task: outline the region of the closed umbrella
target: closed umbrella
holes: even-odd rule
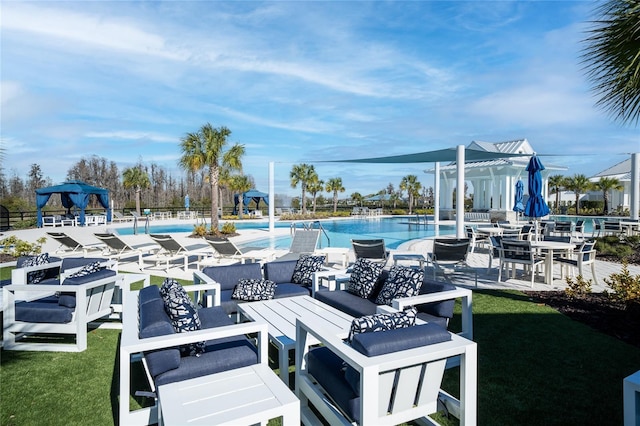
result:
[[[184,200],[184,206],[187,212],[188,210],[189,212],[190,204],[190,199],[188,194],[186,194]]]
[[[524,210],[523,200],[524,186],[523,182],[519,179],[516,184],[515,187],[514,205],[513,209],[517,214],[519,220],[519,213],[522,213]]]
[[[545,169],[544,167],[534,152],[526,169],[528,172],[528,183],[529,199],[528,199],[524,210],[524,214],[529,217],[536,219],[547,215],[549,214],[549,209],[542,195],[542,180],[541,171]],[[538,221],[536,220],[535,223],[536,227],[535,238],[538,239]]]

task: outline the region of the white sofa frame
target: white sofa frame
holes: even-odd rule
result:
[[[476,424],[477,410],[477,343],[451,333],[452,341],[371,357],[367,357],[349,346],[339,337],[320,327],[311,328],[302,320],[298,318],[296,333],[296,394],[300,400],[302,422],[306,425],[314,425],[322,423],[309,406],[310,402],[330,425],[349,425],[353,424],[330,399],[329,395],[308,371],[307,356],[316,339],[329,349],[360,374],[360,425],[393,425],[416,419],[425,424],[438,424],[427,415],[436,412],[439,398],[443,400],[451,414],[459,418],[461,425],[471,426]],[[439,389],[447,359],[460,356],[460,400]]]
[[[103,317],[110,315],[112,311],[111,305],[116,282],[123,277],[116,275],[77,285],[61,285],[57,286],[38,284],[11,284],[3,288],[3,303],[5,307],[3,313],[3,349],[11,350],[78,352],[86,350],[87,346],[87,328],[89,323]],[[52,292],[52,287],[57,291],[76,294],[76,305],[71,322],[62,324],[54,323],[32,323],[15,320],[15,304],[17,299],[16,294],[22,295],[30,293],[42,295]],[[75,336],[75,344],[20,342],[20,338],[25,334],[39,334],[63,334]]]
[[[185,344],[234,336],[240,336],[250,334],[257,334],[258,362],[262,364],[268,364],[268,324],[260,322],[252,322],[199,330],[191,332],[140,339],[139,334],[138,309],[138,297],[139,291],[123,292],[123,327],[119,351],[120,361],[119,372],[120,382],[119,423],[125,425],[150,425],[158,422],[158,404],[148,407],[130,411],[130,403],[131,363],[142,358],[142,352],[173,347]],[[196,286],[184,286],[185,291],[198,293],[213,289],[213,285],[204,284]],[[154,383],[149,384],[154,390]]]

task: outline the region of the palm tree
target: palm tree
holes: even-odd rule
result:
[[[408,194],[409,200],[409,214],[412,214],[412,205],[413,207],[415,197],[419,196],[419,192],[422,187],[416,175],[408,175],[403,177],[400,184],[400,190],[406,190]]]
[[[585,175],[581,174],[577,174],[573,176],[566,178],[565,185],[564,185],[567,190],[574,192],[575,196],[576,204],[576,215],[579,215],[579,202],[580,194],[584,193],[592,187],[591,183]]]
[[[638,25],[640,21],[640,0],[608,0],[597,9],[601,18],[594,22],[594,28],[589,31],[589,36],[584,41],[588,46],[583,50],[582,58],[586,68],[587,76],[593,85],[592,89],[599,95],[598,104],[623,123],[637,121],[640,116],[640,57],[638,53],[640,41],[640,31]]]
[[[252,184],[248,176],[244,175],[234,175],[228,178],[228,182],[229,188],[233,191],[238,193],[239,200],[239,204],[238,217],[242,220],[244,210],[243,201],[243,196],[244,192],[248,191],[252,188]]]
[[[140,216],[140,195],[142,190],[150,188],[151,185],[149,177],[141,164],[139,164],[134,167],[128,168],[123,171],[123,187],[126,189],[135,189],[135,195],[136,213]]]
[[[604,203],[603,210],[603,214],[609,214],[609,192],[612,190],[621,191],[625,188],[623,186],[617,178],[601,177],[599,181],[593,184],[594,188],[602,190]]]
[[[560,193],[565,183],[565,177],[562,175],[551,175],[548,180],[548,184],[551,189],[551,192],[555,194],[555,209],[557,214],[559,207],[559,201]]]
[[[346,190],[343,186],[341,178],[337,177],[338,178],[330,178],[326,184],[325,188],[326,192],[333,192],[333,211],[334,215],[337,211],[338,192],[343,192]]]
[[[291,185],[292,188],[296,188],[299,183],[301,186],[301,204],[302,214],[306,214],[306,197],[307,185],[317,178],[317,174],[313,165],[302,163],[304,164],[294,165],[290,173]]]
[[[241,159],[245,152],[244,146],[236,143],[227,150],[223,151],[228,142],[231,131],[225,127],[214,128],[211,124],[207,123],[198,131],[194,133],[189,133],[181,139],[181,147],[183,154],[179,161],[179,165],[186,170],[196,171],[208,167],[208,177],[211,188],[211,230],[218,230],[218,208],[219,204],[218,191],[220,169],[224,166],[232,170],[242,170],[242,164]]]
[[[314,179],[310,182],[308,183],[307,188],[307,189],[312,196],[313,198],[313,212],[315,215],[316,211],[316,204],[317,194],[322,191],[323,191],[324,187],[324,181],[319,179],[318,180],[317,174]]]
[[[359,192],[355,192],[350,195],[351,200],[355,202],[357,204],[361,206],[363,206],[362,205],[364,198]]]

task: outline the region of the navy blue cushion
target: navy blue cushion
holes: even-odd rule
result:
[[[112,277],[116,275],[115,271],[108,269],[103,269],[93,273],[81,276],[73,277],[68,277],[63,281],[63,285],[76,285],[83,284],[109,277]]]
[[[436,317],[452,318],[454,309],[455,302],[453,299],[444,301],[425,304],[417,306],[418,311],[426,313]],[[455,286],[450,284],[431,280],[429,279],[425,279],[420,290],[420,294],[429,294],[445,291],[456,290]]]
[[[297,296],[310,296],[310,288],[305,287],[298,284],[290,283],[278,283],[275,292],[274,299]]]
[[[421,320],[429,323],[433,323],[441,327],[446,329],[448,326],[448,322],[446,317],[442,317],[436,316],[423,312],[420,312],[418,309],[418,313],[417,318]]]
[[[268,279],[278,284],[283,283],[291,283],[293,275],[298,260],[291,260],[289,261],[279,261],[269,262],[264,264],[264,271],[265,279]]]
[[[72,320],[74,309],[65,307],[58,304],[57,298],[48,298],[30,302],[20,302],[15,305],[15,317],[16,321],[20,321],[32,323],[55,323],[59,324],[68,323]]]
[[[353,338],[351,345],[357,351],[367,356],[376,356],[443,342],[451,340],[451,335],[443,328],[435,324],[430,323],[415,326],[384,331],[357,334]]]
[[[219,266],[215,266],[207,267],[202,270],[203,273],[221,285],[221,290],[232,290],[238,283],[242,279],[261,279],[262,275],[261,271],[260,264],[256,263],[248,263],[246,264],[238,264]]]
[[[175,332],[170,320],[164,309],[164,301],[160,298],[145,298],[144,303],[140,305],[139,318],[139,335],[140,339],[174,334]],[[145,355],[150,373],[154,378],[157,375],[176,368],[180,365],[180,350],[177,347],[145,352]],[[148,292],[153,294],[153,291]]]
[[[307,361],[308,371],[331,396],[338,406],[353,420],[358,424],[360,419],[359,417],[360,398],[353,390],[345,378],[343,371],[343,362],[341,358],[336,355],[327,347],[321,347],[309,350]]]
[[[376,313],[377,305],[370,300],[359,297],[346,291],[338,290],[334,291],[322,291],[314,293],[316,299],[333,307],[352,316],[357,317],[374,314]]]
[[[202,308],[198,310],[198,313],[201,323],[203,329],[230,325],[234,324],[234,321],[230,319],[228,315],[222,307],[210,307],[206,308]]]
[[[187,356],[181,358],[179,368],[167,371],[154,377],[155,384],[157,386],[189,379],[256,364],[258,360],[257,352],[249,340],[243,337],[232,337],[224,339],[217,339],[212,341],[208,341],[205,348],[205,352],[198,357]]]
[[[103,262],[106,260],[102,258],[95,258],[73,257],[69,257],[62,260],[61,272],[71,269],[82,267],[90,264],[96,262]]]
[[[159,291],[159,287],[156,285],[150,285],[139,290],[138,299],[139,305],[142,305],[149,301],[156,299],[162,299]]]

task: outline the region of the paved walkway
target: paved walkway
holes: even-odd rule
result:
[[[498,259],[494,260],[492,267],[487,271],[489,257],[487,249],[478,249],[468,255],[468,263],[478,271],[478,288],[531,290],[530,276],[505,279],[499,282],[497,273]],[[99,232],[109,232],[124,227],[131,227],[132,223],[124,224],[111,224],[107,226],[45,228],[4,232],[5,236],[15,234],[21,239],[33,242],[40,237],[46,236],[46,232],[64,232],[84,244],[90,244],[99,242],[93,234]],[[598,284],[593,284],[593,292],[601,292],[607,288],[604,282],[604,278],[621,271],[622,264],[596,260],[596,272]],[[289,228],[275,228],[274,233],[270,234],[264,229],[255,229],[241,230],[240,235],[231,239],[237,244],[274,235],[288,235]],[[433,239],[418,239],[407,243],[392,252],[401,253],[419,253],[425,255],[432,252]],[[553,281],[551,285],[544,283],[542,274],[535,279],[533,289],[537,291],[548,290],[558,290],[566,288],[566,283],[560,276],[560,265],[554,265]],[[153,268],[146,268],[142,271],[153,275],[177,278],[188,280],[192,279],[196,264],[192,262],[188,273],[178,267],[172,268],[167,271]],[[451,282],[457,285],[474,288],[474,274],[457,274],[450,277]],[[137,235],[125,235],[120,238],[132,245],[136,244],[153,243],[150,237],[144,234]],[[186,246],[201,243],[183,233],[173,234],[176,239]],[[119,262],[119,269],[128,272],[141,272],[136,262]],[[60,245],[52,238],[48,238],[43,247],[43,252],[54,253]],[[169,225],[178,223],[184,224],[190,221],[180,220],[158,220],[158,224]],[[630,265],[629,270],[632,275],[640,275],[640,265]],[[585,279],[591,279],[591,271],[589,267],[585,274]],[[355,260],[351,250],[349,259]],[[426,273],[433,273],[429,265]]]

